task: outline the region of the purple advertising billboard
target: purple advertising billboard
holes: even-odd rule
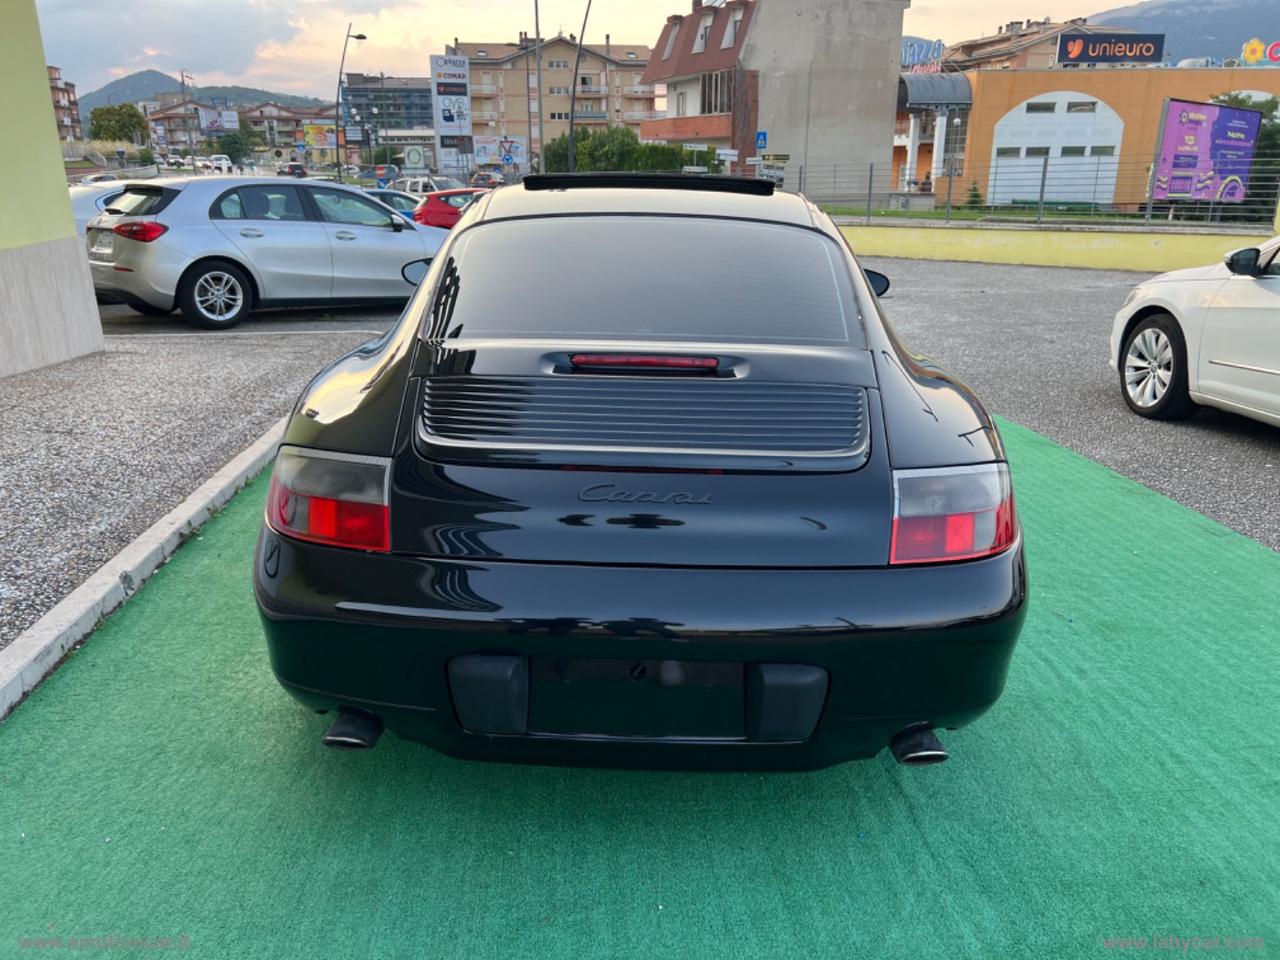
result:
[[[1262,117],[1259,111],[1232,108],[1208,103],[1168,100],[1153,192],[1155,200],[1185,199],[1238,203],[1245,199]]]

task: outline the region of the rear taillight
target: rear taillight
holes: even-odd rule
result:
[[[388,493],[389,459],[333,453],[286,446],[277,454],[267,504],[266,519],[269,526],[282,535],[326,545],[388,553],[390,547]]]
[[[1019,531],[1008,467],[1003,462],[976,466],[894,471],[895,509],[890,564],[922,564],[974,559],[1000,553],[1013,545]]]
[[[133,221],[119,224],[113,227],[113,233],[140,242],[147,243],[153,241],[165,233],[168,228],[164,225],[154,221]]]

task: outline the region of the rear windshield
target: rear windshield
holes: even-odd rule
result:
[[[107,208],[109,212],[132,216],[143,216],[155,214],[164,208],[172,197],[174,191],[167,191],[161,188],[130,187],[109,203]]]
[[[475,337],[717,340],[865,345],[845,258],[835,242],[811,230],[772,224],[695,218],[618,216],[614,217],[559,217],[481,224],[461,235],[452,249],[429,322],[429,336]]]

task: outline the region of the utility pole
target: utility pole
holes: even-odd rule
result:
[[[537,127],[538,133],[539,173],[544,172],[543,158],[545,151],[545,142],[543,133],[542,68],[542,58],[541,54],[542,46],[539,17],[539,9],[538,0],[534,0],[535,26],[536,81],[538,96],[538,120]],[[530,159],[532,159],[532,141],[530,147]]]
[[[591,6],[591,0],[587,0],[582,29],[578,39],[573,71],[571,79],[572,84],[571,91],[570,115],[568,139],[568,172],[572,173],[576,171],[575,160],[575,145],[574,141],[576,106],[576,93],[578,86],[578,75],[584,38]]]

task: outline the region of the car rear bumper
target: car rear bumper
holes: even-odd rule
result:
[[[175,294],[176,280],[168,276],[155,280],[152,271],[139,266],[120,270],[117,264],[90,259],[90,270],[96,296],[100,302],[121,302],[129,304],[144,304],[163,309],[172,309],[175,305]]]
[[[263,530],[255,560],[254,581],[273,671],[291,695],[318,712],[348,706],[377,714],[396,734],[463,758],[568,764],[701,769],[812,769],[878,753],[896,732],[918,723],[953,729],[976,719],[999,698],[1025,613],[1027,590],[1022,546],[987,560],[932,567],[882,569],[766,570],[639,568],[437,560],[364,554],[300,543]],[[606,661],[673,665],[741,664],[746,718],[741,731],[706,736],[665,729],[660,735],[610,736],[610,697],[595,696],[601,727],[577,736],[549,732],[475,733],[460,721],[468,699],[484,688],[462,688],[459,668],[477,655],[529,665],[599,663]],[[778,740],[758,714],[773,695],[759,682],[775,665],[799,665],[826,676],[817,693],[816,724],[804,738]],[[489,700],[508,714],[538,716],[539,708],[505,703],[501,694]],[[636,702],[623,696],[615,709],[634,711]],[[628,728],[634,717],[612,717]]]

